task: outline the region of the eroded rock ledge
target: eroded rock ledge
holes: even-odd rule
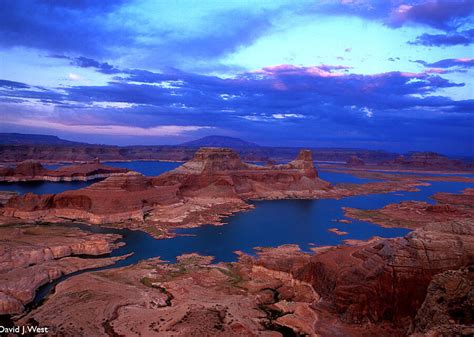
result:
[[[109,253],[118,246],[115,242],[121,236],[113,234],[94,234],[74,228],[53,226],[27,226],[23,227],[6,227],[0,228],[0,315],[7,314],[18,314],[24,311],[24,306],[33,300],[37,289],[41,286],[64,275],[80,270],[105,266],[114,263],[118,258],[101,258],[87,259],[82,256],[97,257]]]
[[[436,323],[428,317],[434,309],[440,317],[445,314],[444,308],[429,306],[439,287],[454,289],[444,276],[434,276],[449,270],[462,268],[474,264],[474,225],[472,220],[440,225],[436,224],[417,229],[403,238],[389,239],[375,238],[367,242],[359,242],[352,245],[314,248],[315,254],[302,252],[294,245],[258,249],[256,257],[240,253],[239,262],[212,264],[210,258],[192,254],[179,257],[177,264],[165,264],[155,258],[124,268],[84,274],[61,283],[45,304],[16,323],[25,324],[30,320],[52,327],[54,332],[75,335],[79,333],[98,336],[139,334],[144,335],[158,334],[184,336],[201,333],[208,335],[276,335],[367,336],[404,336],[411,331],[416,333],[435,329]],[[452,299],[468,289],[470,284],[462,286],[445,300],[459,303]],[[467,313],[464,300],[460,305],[463,313]],[[467,324],[469,317],[455,324]]]

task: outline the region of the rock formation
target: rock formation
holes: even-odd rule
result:
[[[85,259],[77,256],[87,255],[91,257],[109,253],[117,246],[114,242],[121,237],[113,234],[93,234],[74,228],[47,226],[37,226],[35,227],[0,227],[0,315],[21,313],[25,305],[33,300],[36,290],[41,286],[55,279],[78,270],[93,268],[113,264],[116,258]]]
[[[451,159],[445,156],[432,152],[415,152],[407,154],[409,156],[404,156],[402,155],[393,160],[385,161],[381,162],[382,166],[397,168],[422,169],[445,170],[472,170],[472,164],[468,164],[458,160]]]
[[[132,172],[113,176],[80,190],[69,191],[53,195],[39,195],[29,194],[12,197],[0,211],[4,217],[29,221],[57,221],[72,220],[85,221],[96,224],[117,223],[127,223],[128,227],[155,229],[153,234],[166,232],[169,226],[193,226],[205,223],[219,223],[220,218],[250,207],[245,201],[249,199],[314,198],[325,196],[331,189],[331,185],[317,177],[310,151],[302,151],[295,160],[287,164],[268,166],[253,165],[242,162],[237,153],[229,149],[213,148],[204,148],[196,152],[195,157],[175,170],[153,178],[146,177]]]
[[[414,319],[416,331],[432,330],[433,320],[425,322],[434,310],[441,317],[447,317],[445,309],[429,306],[433,285],[429,287],[430,282],[438,284],[436,275],[447,270],[460,268],[472,264],[474,257],[474,235],[472,223],[462,223],[451,227],[436,226],[419,229],[403,238],[391,239],[378,239],[349,246],[315,248],[315,254],[301,252],[297,246],[291,245],[258,250],[256,257],[240,253],[239,262],[210,264],[210,259],[191,254],[179,257],[177,264],[166,264],[152,259],[129,267],[79,275],[62,283],[56,289],[56,293],[43,305],[20,320],[16,324],[26,324],[31,321],[51,327],[55,333],[78,334],[74,329],[85,328],[87,336],[128,335],[133,331],[141,335],[158,334],[193,335],[274,335],[278,332],[285,335],[356,336],[405,336]],[[461,281],[462,286],[445,300],[453,305],[457,324],[466,325],[470,322],[469,309],[469,300],[462,294],[473,289]],[[457,288],[443,281],[443,287]]]
[[[72,220],[85,221],[96,224],[119,222],[133,219],[142,221],[147,211],[160,205],[166,205],[179,202],[176,186],[153,186],[151,179],[134,172],[124,174],[116,175],[82,189],[55,194],[36,195],[31,193],[11,198],[4,207],[3,212],[4,216],[32,221],[56,221]]]
[[[365,162],[360,158],[356,156],[352,156],[346,161],[346,165],[349,166],[353,166],[355,167],[360,166],[364,166],[365,164]]]
[[[419,228],[431,223],[450,222],[463,219],[468,220],[474,218],[474,189],[467,188],[461,194],[443,193],[438,193],[431,197],[439,203],[433,205],[427,202],[415,201],[404,201],[398,204],[389,204],[380,209],[372,210],[366,210],[350,208],[344,208],[345,216],[357,219],[363,221],[371,222],[386,227],[403,227],[412,229]]]
[[[39,162],[30,160],[19,163],[15,168],[0,168],[0,181],[14,182],[23,181],[85,181],[109,177],[113,175],[121,174],[127,172],[127,169],[117,168],[103,165],[97,160],[87,163],[76,165],[61,167],[55,170],[49,170],[44,168]]]
[[[423,304],[416,316],[411,331],[413,337],[418,336],[474,336],[474,266],[470,266],[459,270],[452,270],[441,273],[435,276],[431,282],[427,290],[427,295]]]
[[[181,166],[154,179],[154,185],[165,185],[174,184],[179,185],[180,193],[187,197],[210,197],[217,196],[247,199],[313,198],[331,188],[330,184],[318,178],[317,172],[314,166],[310,150],[302,150],[296,159],[287,164],[263,166],[248,164],[241,161],[239,155],[232,150],[219,148],[201,148],[192,159]]]

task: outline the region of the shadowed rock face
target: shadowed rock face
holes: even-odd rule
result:
[[[474,333],[474,265],[460,270],[452,270],[441,273],[435,276],[428,287],[426,299],[416,316],[412,330],[414,336],[472,336]]]
[[[316,255],[312,258],[313,272],[315,277],[312,283],[317,291],[331,301],[335,309],[345,321],[356,323],[367,321],[376,322],[387,320],[402,323],[414,316],[424,300],[427,287],[433,276],[440,272],[450,269],[456,269],[474,263],[474,234],[472,220],[455,224],[438,224],[414,231],[403,238],[382,240],[377,240],[356,246],[334,249]]]

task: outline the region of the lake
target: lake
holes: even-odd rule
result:
[[[111,255],[116,256],[133,252],[133,256],[117,264],[113,267],[131,264],[139,260],[158,256],[165,260],[175,261],[175,257],[184,253],[196,252],[201,254],[214,256],[217,261],[233,261],[237,258],[233,251],[239,250],[253,254],[253,248],[259,246],[276,246],[284,244],[298,244],[305,251],[314,246],[339,244],[346,239],[368,239],[373,236],[394,237],[405,235],[410,230],[398,228],[383,228],[363,221],[354,221],[349,224],[335,222],[336,219],[343,219],[342,207],[352,207],[364,209],[380,208],[390,203],[395,203],[405,200],[419,200],[433,203],[430,196],[438,192],[447,192],[456,193],[467,187],[474,187],[474,184],[446,182],[434,182],[429,186],[420,188],[419,192],[400,192],[362,196],[356,196],[342,199],[258,201],[254,202],[255,208],[232,216],[226,219],[227,224],[223,226],[206,225],[191,229],[178,229],[175,233],[187,235],[164,240],[157,240],[144,232],[114,229],[106,229],[96,226],[87,226],[82,228],[97,232],[108,233],[112,232],[122,234],[126,245],[115,250]],[[43,183],[19,183],[7,184],[10,190],[15,190],[22,194],[28,191],[36,193],[56,193],[63,190],[82,188],[94,182],[85,182],[59,183],[45,182]],[[140,172],[146,175],[156,175],[178,167],[182,163],[137,161],[135,162],[110,162],[106,164],[117,167],[123,167]],[[320,177],[332,183],[362,183],[374,180],[355,177],[347,173],[331,172],[320,172]],[[331,226],[350,233],[348,235],[340,236],[327,231]],[[1,184],[0,189],[4,189],[5,184]]]

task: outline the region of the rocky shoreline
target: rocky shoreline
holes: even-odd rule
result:
[[[32,301],[38,288],[62,276],[81,270],[101,267],[115,263],[120,258],[105,258],[100,256],[108,254],[119,245],[116,241],[120,239],[120,235],[110,234],[94,234],[71,227],[55,226],[42,226],[1,227],[0,233],[0,315],[9,314],[19,314],[23,312],[24,306]]]
[[[70,336],[85,335],[105,336],[139,334],[188,335],[193,334],[232,335],[397,336],[411,334],[460,332],[468,334],[473,323],[462,300],[466,285],[450,295],[465,314],[461,317],[439,304],[435,312],[445,318],[439,322],[429,318],[432,309],[430,304],[440,288],[448,289],[450,282],[470,282],[474,260],[474,225],[472,189],[467,189],[461,194],[438,193],[434,197],[438,205],[415,202],[406,202],[376,210],[346,209],[346,216],[390,227],[405,227],[415,230],[404,237],[391,239],[374,238],[367,241],[347,240],[345,245],[313,248],[314,253],[303,252],[293,245],[262,249],[254,257],[241,253],[237,262],[212,264],[212,258],[191,254],[180,256],[175,264],[164,263],[156,258],[126,267],[81,274],[60,283],[45,303],[25,315],[14,317],[16,325],[35,322],[52,328],[53,334]],[[243,163],[235,152],[224,149],[202,149],[187,163],[161,176],[149,178],[133,172],[113,176],[80,190],[41,196],[30,194],[11,197],[0,210],[2,223],[20,223],[80,221],[102,225],[143,230],[158,238],[170,237],[170,229],[210,223],[219,224],[223,217],[250,208],[249,200],[340,198],[351,196],[404,190],[413,191],[431,180],[399,175],[384,175],[388,180],[358,184],[329,184],[318,177],[310,152],[302,151],[295,160],[287,164],[261,166]],[[113,259],[93,259],[90,265],[74,254],[94,254],[112,249],[117,237],[104,234],[80,234],[74,238],[82,242],[82,253],[70,248],[54,248],[50,240],[57,235],[64,237],[60,230],[54,233],[42,233],[51,251],[68,251],[55,258],[36,258],[34,265],[16,266],[12,257],[6,259],[6,275],[14,275],[2,281],[4,313],[19,313],[38,286],[71,271],[114,263]],[[13,247],[20,244],[16,236],[30,235],[28,227],[41,231],[51,226],[25,226],[4,242]],[[18,280],[32,271],[42,277],[24,287],[13,286],[11,280]],[[102,242],[99,250],[85,249],[89,240]],[[336,227],[332,232],[343,234]],[[8,226],[0,230],[12,231]]]
[[[122,174],[127,172],[129,170],[102,165],[98,160],[92,162],[84,163],[77,165],[66,166],[53,170],[45,169],[39,162],[30,160],[19,163],[15,168],[6,167],[0,168],[0,182],[25,182],[40,181],[61,182],[84,181],[90,181],[109,177]]]

